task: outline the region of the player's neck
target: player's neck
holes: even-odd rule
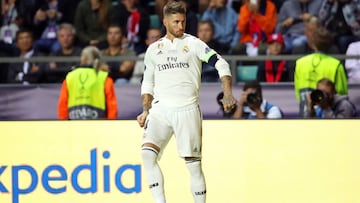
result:
[[[175,38],[176,37],[170,34],[166,34],[166,36],[165,37],[171,41],[172,43],[173,41]]]

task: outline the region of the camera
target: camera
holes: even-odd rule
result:
[[[322,103],[326,101],[327,99],[327,95],[324,91],[317,89],[316,89],[312,91],[310,95],[311,101],[314,103]]]
[[[262,100],[260,96],[260,95],[255,92],[252,92],[248,94],[246,100],[247,104],[251,105],[260,104],[261,104]]]

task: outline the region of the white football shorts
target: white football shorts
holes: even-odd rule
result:
[[[160,105],[159,103],[153,104],[144,127],[144,134],[143,143],[152,143],[160,147],[159,159],[170,139],[174,134],[176,141],[179,157],[201,157],[202,139],[202,114],[198,105],[193,105],[181,108],[168,108]]]

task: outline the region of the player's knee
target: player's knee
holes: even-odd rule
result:
[[[145,164],[148,163],[155,163],[158,155],[159,153],[159,151],[153,147],[151,146],[149,146],[143,145],[141,154],[142,156],[142,158]]]

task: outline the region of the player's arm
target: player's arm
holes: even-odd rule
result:
[[[153,98],[154,97],[150,94],[143,94],[142,96],[142,100],[143,112],[139,115],[137,117],[137,121],[140,127],[144,127],[146,120],[147,117],[149,113],[150,107],[151,109],[151,105]]]
[[[153,98],[154,97],[150,94],[146,93],[147,94],[143,94],[142,97],[142,102],[143,112],[149,112],[149,110],[150,110]]]
[[[222,83],[222,86],[224,94],[223,101],[224,111],[226,112],[230,112],[231,110],[231,109],[235,108],[236,101],[234,97],[233,98],[232,89],[232,80],[231,76],[227,75],[225,75],[220,78]]]
[[[149,113],[153,99],[153,91],[155,83],[154,82],[154,66],[152,63],[150,53],[152,52],[148,49],[145,55],[144,59],[145,69],[143,77],[143,79],[141,87],[141,92],[142,102],[143,112],[139,115],[137,116],[137,120],[140,126],[140,127],[144,127],[146,120],[147,117]]]
[[[218,54],[215,52],[208,58],[210,59],[206,62],[215,68],[218,72],[219,76],[221,80],[223,91],[224,92],[223,103],[225,112],[228,112],[235,107],[236,100],[233,96],[232,89],[232,79],[230,67],[226,60]]]

